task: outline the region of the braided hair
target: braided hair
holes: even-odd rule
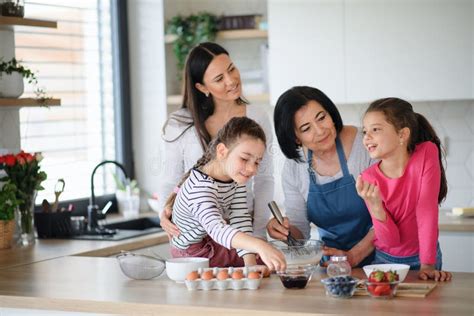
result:
[[[227,122],[219,131],[216,136],[209,144],[203,155],[196,163],[181,179],[177,185],[178,190],[190,175],[192,169],[199,169],[201,168],[216,158],[216,148],[219,143],[223,143],[227,148],[231,148],[236,145],[242,136],[247,136],[257,140],[261,140],[266,145],[266,137],[264,132],[260,125],[253,120],[247,117],[234,117]],[[177,194],[177,192],[171,193],[166,202],[165,207],[172,210]]]

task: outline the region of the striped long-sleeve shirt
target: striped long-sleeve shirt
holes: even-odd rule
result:
[[[240,231],[245,233],[252,234],[253,230],[252,225],[252,220],[247,208],[246,185],[239,185],[235,182],[223,182],[216,180],[197,169],[193,169],[187,179],[183,184],[176,198],[173,210],[173,221],[179,229],[181,233],[178,237],[173,237],[172,242],[175,248],[186,249],[192,244],[199,243],[208,235],[215,241],[228,249],[231,249],[231,242],[236,233]],[[238,256],[242,256],[249,252],[245,250],[237,249]]]

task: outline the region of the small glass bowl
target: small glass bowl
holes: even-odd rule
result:
[[[321,280],[325,287],[326,291],[326,295],[333,297],[340,298],[348,298],[352,297],[356,289],[357,284],[359,283],[359,279],[349,276],[335,276],[337,277],[332,277]]]
[[[277,272],[284,287],[290,289],[301,289],[305,288],[308,283],[311,279],[315,266],[307,264],[309,265],[293,265],[287,266],[286,270],[281,272]]]
[[[365,283],[367,291],[371,297],[376,298],[390,299],[396,295],[397,289],[400,282],[401,281],[385,282],[373,282],[365,281]]]

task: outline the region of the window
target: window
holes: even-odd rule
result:
[[[60,1],[56,0],[25,1],[26,17],[58,21],[58,29],[36,28],[16,28],[16,57],[33,70],[38,71],[39,86],[46,89],[47,95],[61,99],[62,105],[48,109],[40,108],[24,108],[20,110],[20,128],[22,149],[26,151],[42,152],[44,157],[42,167],[49,177],[43,184],[46,190],[38,192],[37,203],[46,198],[51,202],[54,198],[54,187],[58,179],[63,178],[67,184],[61,200],[85,198],[90,196],[90,175],[95,165],[105,159],[116,160],[116,112],[114,108],[114,73],[111,16],[111,0]],[[111,175],[116,170],[110,166],[110,172],[101,167],[95,177],[95,194],[114,193],[115,185]],[[32,87],[25,85],[25,96],[33,96]]]

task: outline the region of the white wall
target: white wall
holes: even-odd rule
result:
[[[440,100],[461,100],[474,98],[473,81],[473,0],[408,0],[268,0],[270,59],[270,88],[272,103],[288,87],[304,84],[318,87],[331,96],[336,103],[353,103],[368,102],[373,99],[394,95],[413,101]]]
[[[159,174],[161,170],[160,156],[161,148],[161,128],[166,118],[166,97],[163,15],[163,0],[135,0],[128,2],[129,36],[129,41],[131,80],[132,124],[133,150],[135,162],[136,177],[141,188],[143,197],[154,191],[155,184],[159,181]],[[145,204],[146,200],[142,198],[142,208],[148,208]]]

